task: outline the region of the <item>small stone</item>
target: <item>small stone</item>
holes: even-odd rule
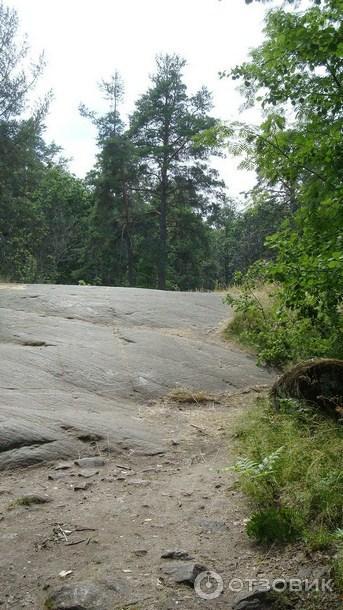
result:
[[[186,560],[190,560],[194,558],[193,557],[189,555],[190,554],[186,551],[179,549],[176,549],[172,550],[168,550],[164,552],[161,556],[161,558],[166,559]]]
[[[55,466],[55,470],[64,470],[68,469],[73,468],[74,464],[71,462],[61,462]]]
[[[62,470],[61,471],[53,472],[48,475],[48,479],[51,480],[59,480],[64,479],[71,474],[66,472]]]
[[[232,610],[271,610],[281,608],[280,603],[282,603],[282,610],[292,609],[293,605],[284,595],[279,592],[273,590],[269,587],[262,587],[247,594],[240,596],[232,606]]]
[[[90,483],[85,482],[82,482],[75,484],[73,488],[75,492],[76,491],[84,491],[88,489],[90,485]]]
[[[199,564],[186,561],[180,562],[167,564],[161,568],[164,574],[168,576],[177,583],[183,583],[193,587],[196,578],[200,573],[208,571],[208,568]]]
[[[150,481],[141,479],[131,479],[128,481],[128,485],[145,486],[149,485],[150,483]]]
[[[103,467],[105,464],[105,460],[99,457],[84,457],[86,458],[81,458],[77,460],[75,460],[75,464],[79,466],[81,468],[94,468]]]
[[[78,476],[81,477],[86,478],[90,478],[94,476],[99,474],[99,470],[93,469],[88,469],[90,470],[85,470],[78,473]]]
[[[60,572],[59,575],[60,578],[65,578],[72,574],[74,572],[71,570],[64,570]]]
[[[145,549],[136,549],[135,551],[134,549],[134,553],[137,557],[141,557],[146,555],[148,551]]]

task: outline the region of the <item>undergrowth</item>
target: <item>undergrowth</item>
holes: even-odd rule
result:
[[[241,276],[237,274],[236,282],[237,286],[230,290],[224,301],[233,307],[235,314],[233,319],[228,325],[224,334],[229,339],[235,338],[241,343],[250,347],[256,352],[259,363],[271,365],[281,368],[288,363],[293,363],[314,357],[343,357],[343,320],[340,312],[333,318],[329,316],[323,311],[308,308],[308,316],[295,307],[287,307],[282,296],[282,291],[276,286],[261,285],[255,278],[253,269],[250,275]]]
[[[239,485],[252,501],[254,511],[247,527],[248,535],[261,543],[282,543],[302,540],[313,550],[332,548],[336,553],[334,569],[337,584],[343,589],[343,427],[315,412],[311,409],[292,400],[283,400],[279,411],[275,411],[266,399],[261,399],[245,416],[236,433],[239,443],[241,455],[234,468],[239,473]]]

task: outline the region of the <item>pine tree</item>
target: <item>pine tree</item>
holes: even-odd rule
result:
[[[183,77],[184,60],[176,55],[157,56],[155,73],[152,77],[150,89],[137,101],[135,111],[131,118],[131,136],[139,151],[141,163],[146,172],[147,188],[150,192],[150,201],[157,211],[159,219],[158,283],[160,289],[166,289],[169,258],[168,245],[168,229],[171,207],[179,204],[174,194],[180,192],[185,205],[198,210],[205,207],[201,193],[209,187],[212,181],[212,187],[218,186],[219,182],[215,173],[210,171],[207,162],[213,150],[209,145],[196,143],[194,138],[203,131],[215,126],[216,121],[208,114],[212,107],[211,96],[207,89],[203,88],[194,95],[189,95]]]

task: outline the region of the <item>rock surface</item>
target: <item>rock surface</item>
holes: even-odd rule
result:
[[[153,455],[165,451],[164,433],[144,421],[143,408],[138,416],[139,407],[151,398],[158,398],[177,386],[213,391],[236,391],[247,386],[269,383],[272,377],[243,352],[221,341],[213,330],[230,315],[219,294],[164,292],[140,289],[41,285],[13,286],[0,289],[1,322],[0,327],[0,469],[21,466],[59,459],[88,456],[90,446],[119,454],[128,450],[145,455]]]

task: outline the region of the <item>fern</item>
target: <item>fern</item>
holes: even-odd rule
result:
[[[260,463],[255,462],[247,458],[240,458],[232,468],[236,472],[247,475],[253,477],[259,477],[268,475],[273,473],[275,464],[279,459],[284,447],[280,447],[269,455],[264,458]]]

